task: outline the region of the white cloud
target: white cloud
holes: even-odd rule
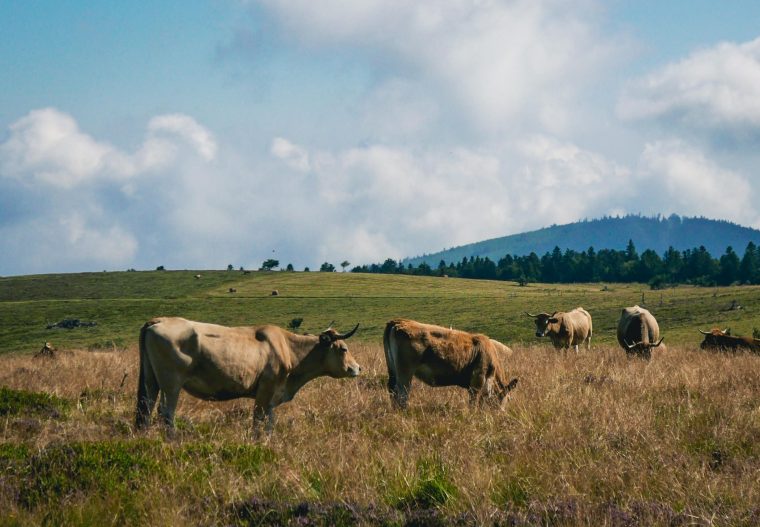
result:
[[[341,46],[370,50],[380,69],[390,62],[406,81],[425,82],[431,93],[446,105],[448,112],[455,111],[484,131],[512,130],[517,126],[537,120],[545,130],[556,131],[564,128],[574,109],[573,103],[581,91],[610,59],[617,45],[611,38],[602,36],[597,29],[599,10],[595,1],[543,0],[524,0],[473,2],[457,0],[429,0],[420,2],[360,0],[354,2],[293,0],[287,1],[262,0],[258,2],[275,15],[291,37],[310,45]]]
[[[181,114],[170,114],[153,117],[149,122],[148,128],[152,136],[158,135],[162,133],[171,134],[175,135],[183,139],[189,144],[207,161],[211,161],[216,157],[217,149],[217,144],[212,134],[205,128],[195,121],[192,117]]]
[[[15,272],[41,272],[57,270],[94,270],[98,267],[116,268],[133,265],[142,243],[152,240],[159,224],[175,211],[196,217],[202,214],[208,223],[215,217],[202,207],[171,197],[191,194],[198,188],[197,196],[214,196],[203,184],[193,184],[186,193],[178,183],[187,178],[201,180],[202,169],[216,154],[216,142],[211,134],[190,117],[181,115],[158,116],[150,121],[144,142],[133,155],[82,132],[73,117],[53,108],[45,108],[30,112],[10,125],[8,137],[0,146],[0,191],[13,193],[26,203],[35,203],[35,208],[18,207],[12,215],[0,215],[3,221],[0,225],[0,269],[6,270],[13,264]],[[183,229],[162,232],[163,243]],[[185,147],[199,155],[179,155]]]
[[[677,140],[648,143],[642,154],[639,168],[641,183],[638,199],[653,206],[653,210],[667,214],[674,213],[727,219],[745,225],[760,226],[760,215],[753,196],[753,190],[747,178],[739,173],[721,167],[696,148]]]
[[[727,130],[742,134],[749,130],[757,132],[760,128],[760,38],[742,44],[722,43],[712,48],[697,51],[681,61],[670,64],[632,83],[620,98],[617,108],[618,113],[623,119],[640,120],[651,119],[721,132]]]
[[[297,146],[284,138],[278,137],[271,142],[270,153],[274,156],[286,162],[292,168],[304,172],[310,170],[309,156],[305,149]]]
[[[39,215],[21,224],[0,226],[0,253],[5,255],[0,261],[0,267],[5,267],[4,272],[17,270],[24,273],[35,273],[69,271],[98,271],[100,267],[112,269],[129,265],[137,255],[139,243],[135,236],[118,225],[107,225],[97,224],[79,212],[63,212],[59,215],[49,215],[42,211]],[[12,255],[13,262],[3,261]]]
[[[54,108],[45,108],[32,111],[9,126],[9,138],[0,145],[0,175],[66,189],[93,181],[123,181],[142,173],[163,168],[174,162],[182,142],[188,144],[205,160],[211,161],[216,153],[216,144],[212,135],[189,116],[177,114],[158,116],[150,121],[146,139],[135,154],[123,152],[106,142],[97,140],[82,131],[73,117]]]
[[[46,108],[33,111],[10,126],[10,138],[0,146],[0,175],[22,178],[30,176],[38,181],[55,186],[69,188],[107,172],[117,177],[128,176],[134,172],[134,167],[129,158],[106,143],[96,141],[88,135],[80,131],[76,122],[72,117],[53,108]]]

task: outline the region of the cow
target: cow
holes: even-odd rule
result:
[[[701,349],[709,349],[735,351],[744,350],[748,350],[754,353],[760,353],[760,339],[756,339],[751,337],[742,337],[730,335],[729,329],[721,330],[718,328],[714,328],[709,332],[699,330],[704,336],[703,342],[699,345]]]
[[[639,355],[647,359],[651,358],[651,348],[660,347],[664,338],[660,338],[660,333],[659,326],[655,318],[648,310],[637,305],[631,307],[623,308],[620,317],[617,330],[617,338],[618,342],[628,355]]]
[[[573,346],[577,352],[581,343],[586,342],[587,349],[590,349],[591,340],[593,333],[593,327],[591,315],[583,307],[578,307],[568,312],[543,313],[535,315],[525,311],[526,316],[534,318],[536,327],[536,337],[549,336],[555,348],[565,350]]]
[[[278,290],[276,289],[271,291],[271,296],[279,296],[280,294]]]
[[[495,348],[497,352],[506,358],[510,358],[513,354],[513,350],[499,341],[491,338],[490,340],[492,344]]]
[[[471,404],[497,403],[501,406],[505,402],[507,394],[517,385],[517,378],[508,381],[502,365],[500,353],[505,346],[499,342],[497,347],[487,335],[470,333],[406,319],[394,319],[386,323],[383,340],[388,374],[388,389],[395,405],[404,410],[407,406],[413,376],[430,386],[459,386],[468,390]]]
[[[331,327],[318,335],[298,335],[273,325],[242,327],[230,327],[188,320],[177,317],[162,317],[150,320],[141,328],[139,344],[140,363],[135,424],[137,429],[145,428],[149,424],[152,411],[160,391],[159,415],[168,429],[173,432],[175,411],[181,389],[203,400],[223,401],[244,397],[254,399],[253,423],[254,433],[257,437],[261,424],[266,420],[266,432],[271,433],[274,423],[274,408],[280,404],[290,401],[303,385],[314,378],[327,375],[334,378],[357,377],[362,370],[349,351],[344,341],[355,333],[359,325],[343,335]]]

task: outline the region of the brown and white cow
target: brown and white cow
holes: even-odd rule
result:
[[[137,428],[143,428],[149,424],[152,411],[160,391],[159,413],[165,425],[172,429],[174,425],[174,415],[181,389],[200,399],[221,401],[244,397],[254,399],[254,432],[258,433],[259,425],[267,418],[266,431],[271,432],[274,422],[274,409],[277,405],[291,400],[303,385],[314,378],[325,375],[335,378],[356,377],[362,370],[350,353],[344,341],[353,335],[358,327],[343,335],[330,328],[318,335],[298,335],[272,325],[244,327],[229,327],[192,321],[176,317],[153,318],[142,327],[140,334],[140,365],[135,423]]]
[[[387,322],[384,334],[384,348],[389,377],[388,388],[395,404],[406,409],[413,376],[430,386],[457,386],[468,389],[471,403],[495,402],[501,404],[518,382],[516,378],[508,381],[502,365],[502,356],[509,348],[486,336],[405,319],[395,319]]]
[[[661,346],[662,342],[665,338],[660,338],[660,333],[659,326],[655,318],[648,310],[637,305],[631,307],[623,308],[620,317],[617,330],[617,339],[621,347],[630,355],[636,354],[648,359],[651,357],[651,349]]]
[[[718,328],[714,328],[709,332],[699,330],[704,336],[703,342],[699,345],[701,349],[709,349],[734,351],[747,350],[756,353],[760,353],[760,339],[756,339],[751,337],[730,336],[729,329],[721,330]]]
[[[525,311],[526,316],[534,318],[536,327],[536,337],[548,336],[556,349],[567,349],[574,346],[576,353],[580,344],[586,342],[587,349],[590,349],[593,327],[591,315],[583,307],[578,307],[568,312],[543,313],[535,315]]]

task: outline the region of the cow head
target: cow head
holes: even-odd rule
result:
[[[658,342],[654,343],[648,342],[644,342],[630,343],[626,341],[625,344],[627,353],[632,354],[638,354],[648,358],[651,356],[651,349],[658,347],[663,343],[664,337],[662,337]]]
[[[535,333],[537,337],[542,337],[546,336],[551,324],[555,324],[560,321],[552,315],[547,313],[543,313],[536,315],[531,314],[528,312],[524,312],[528,316],[534,318],[535,323],[536,327],[536,333]]]
[[[361,368],[349,351],[347,346],[344,340],[348,339],[358,330],[359,323],[352,330],[344,334],[340,334],[334,329],[330,327],[319,335],[319,346],[325,349],[325,358],[324,363],[328,375],[335,378],[350,377],[355,377],[359,375]]]
[[[713,328],[710,332],[706,332],[699,329],[700,333],[704,335],[703,341],[700,345],[700,349],[717,348],[722,347],[725,341],[725,337],[730,336],[730,328],[726,328],[725,330],[721,330],[718,328]]]
[[[517,386],[518,382],[518,378],[514,378],[506,384],[497,381],[496,384],[493,395],[498,404],[500,408],[504,408],[505,403],[510,392]]]

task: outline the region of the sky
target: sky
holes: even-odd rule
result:
[[[589,218],[624,214],[706,216],[760,229],[760,4],[755,0],[634,0],[351,0],[217,0],[142,2],[89,2],[70,0],[7,0],[0,7],[0,275],[135,269],[224,269],[229,264],[255,270],[268,258],[315,270],[324,262],[357,265],[419,255],[463,244]]]

